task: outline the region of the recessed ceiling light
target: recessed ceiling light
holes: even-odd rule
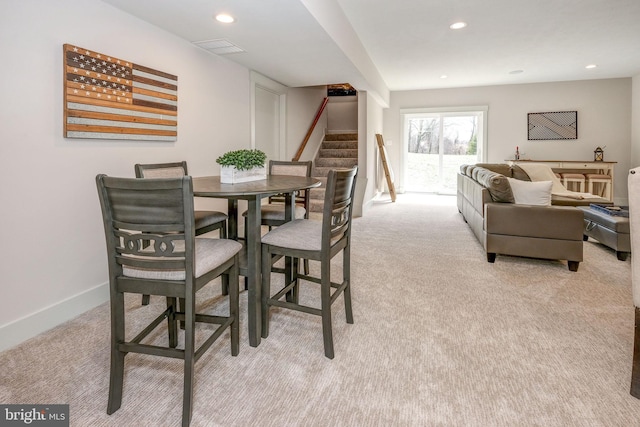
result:
[[[519,69],[517,70],[513,70],[508,73],[513,75],[517,74],[520,74],[524,72],[524,70]]]
[[[235,19],[231,16],[227,14],[219,14],[215,16],[215,18],[216,20],[223,23],[231,23],[235,21]]]
[[[455,29],[453,30],[465,28],[467,25],[467,23],[463,22],[457,22],[450,25],[450,29]]]
[[[597,67],[597,65],[595,64],[592,64],[588,65],[584,68],[588,69],[592,69]]]
[[[445,75],[441,75],[440,77],[441,79],[445,79],[449,76]]]

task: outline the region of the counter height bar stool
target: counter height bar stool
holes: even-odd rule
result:
[[[285,195],[276,195],[269,197],[269,203],[261,205],[261,214],[262,224],[270,227],[283,225],[286,221],[285,216]],[[279,175],[302,176],[311,177],[312,161],[279,161],[271,160],[269,163],[269,175]],[[294,205],[294,219],[308,219],[309,215],[309,190],[301,190],[296,193],[293,201]]]
[[[612,200],[611,196],[612,182],[612,176],[604,174],[586,174],[587,192],[600,196],[609,200]],[[602,191],[595,192],[596,188],[593,184],[602,184]]]
[[[243,245],[233,240],[196,237],[191,177],[155,179],[116,178],[98,174],[96,181],[101,205],[107,248],[109,272],[111,327],[111,355],[109,393],[107,413],[112,414],[120,408],[122,401],[125,356],[129,353],[136,353],[182,359],[184,363],[182,427],[190,425],[193,402],[194,364],[229,327],[230,333],[231,353],[234,357],[239,351],[238,253]],[[166,308],[134,337],[128,339],[125,333],[125,293],[156,295],[166,297]],[[229,302],[228,315],[196,314],[196,292],[217,277],[229,288]],[[162,323],[166,318],[168,323],[168,345],[162,346],[155,340],[142,341]],[[218,325],[196,350],[195,329],[197,322]],[[184,349],[178,348],[178,335],[184,336]],[[185,323],[184,334],[178,330],[178,320]],[[183,299],[182,311],[178,310],[177,299]]]
[[[267,339],[269,332],[269,306],[276,306],[321,316],[325,355],[329,360],[334,358],[331,311],[331,305],[343,293],[347,323],[353,323],[350,286],[350,252],[353,200],[357,171],[357,166],[349,170],[329,170],[324,202],[322,222],[306,219],[300,219],[285,223],[266,234],[262,239],[262,337]],[[320,284],[321,309],[300,304],[297,297],[291,299],[289,295],[298,295],[298,287],[301,281]],[[272,269],[272,260],[274,255],[290,258],[286,268],[284,285],[282,289],[271,296],[271,273],[277,271]],[[298,259],[319,260],[321,272],[320,278],[298,272]],[[331,281],[331,259],[341,251],[343,256],[343,279],[341,283]],[[286,301],[281,299],[286,296]]]
[[[561,173],[562,183],[569,191],[570,189],[570,184],[578,184],[578,192],[585,192],[585,175],[578,173]]]
[[[135,171],[136,178],[178,178],[188,175],[187,164],[185,160],[180,162],[151,164],[138,164],[134,165]],[[201,235],[210,231],[219,230],[220,238],[227,238],[227,224],[228,216],[223,212],[204,210],[195,210],[195,220],[196,236]],[[143,295],[142,300],[143,305],[149,304],[149,295]]]
[[[287,222],[285,215],[285,210],[286,196],[281,194],[268,197],[268,203],[261,206],[261,225],[266,226],[271,230],[275,226],[280,226]],[[282,161],[270,160],[268,168],[269,175],[305,176],[310,178],[312,169],[312,161]],[[309,219],[310,190],[299,190],[292,197],[292,219]],[[309,261],[304,259],[304,271],[307,275],[309,271]],[[243,212],[245,231],[247,230],[247,211]],[[248,288],[246,277],[245,279],[245,289]]]

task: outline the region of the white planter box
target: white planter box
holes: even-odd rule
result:
[[[230,184],[246,182],[266,179],[266,167],[256,168],[248,170],[238,170],[232,166],[221,166],[221,183],[226,183]]]

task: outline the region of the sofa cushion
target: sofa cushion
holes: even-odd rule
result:
[[[508,178],[508,181],[511,187],[512,193],[516,204],[538,205],[545,206],[551,206],[551,195],[552,181],[537,181],[533,182],[520,180],[512,178]]]
[[[476,181],[486,188],[489,192],[493,201],[495,202],[510,203],[514,203],[515,200],[508,179],[503,175],[481,167],[477,167],[473,170],[476,175]]]
[[[472,172],[475,167],[474,165],[462,165],[461,168],[461,173],[465,175],[470,177],[472,176]]]
[[[498,163],[477,163],[476,166],[481,167],[508,177],[511,177],[511,169],[508,164]]]
[[[473,180],[478,181],[478,176],[477,178],[478,173],[483,171],[485,169],[483,168],[477,167],[474,165],[473,164],[468,170],[469,175]]]

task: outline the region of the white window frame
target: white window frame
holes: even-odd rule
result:
[[[450,116],[460,115],[460,113],[474,113],[481,116],[481,120],[478,121],[478,134],[482,139],[481,144],[478,144],[478,160],[481,162],[486,162],[488,157],[488,138],[487,134],[488,112],[488,105],[481,106],[436,107],[400,109],[401,121],[401,130],[402,146],[400,160],[400,173],[398,185],[398,192],[404,192],[408,148],[408,120],[412,118],[422,117],[431,115]]]

